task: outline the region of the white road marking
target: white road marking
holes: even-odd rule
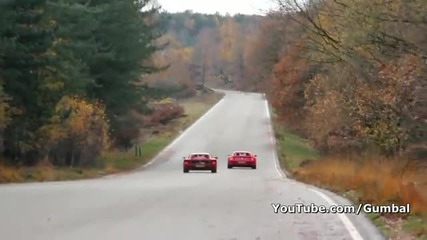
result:
[[[267,100],[265,100],[266,110],[267,116],[270,120],[269,128],[271,139],[271,141],[274,146],[273,155],[276,168],[277,171],[280,177],[284,177],[285,175],[282,171],[276,155],[276,146],[275,135],[272,127],[271,120],[269,105]],[[363,238],[357,230],[356,228],[349,218],[344,214],[338,214],[338,216],[342,222],[344,226],[350,234],[353,240],[363,240]],[[322,198],[328,203],[331,205],[339,205],[329,197],[323,193],[315,189],[311,188],[308,188],[312,191],[317,194]]]
[[[363,238],[358,231],[354,225],[348,217],[344,214],[338,214],[339,219],[340,218],[347,230],[350,234],[353,240],[363,240]],[[321,197],[327,202],[331,205],[339,205],[329,197],[323,193],[315,189],[311,188],[308,188],[312,191],[316,193]]]
[[[272,125],[269,105],[267,100],[265,100],[265,104],[266,114],[269,121],[269,129],[270,139],[274,147],[273,150],[273,156],[275,167],[276,170],[280,177],[281,177],[285,178],[286,176],[281,169],[279,162],[279,160],[277,156],[276,149],[277,146],[276,145],[275,134]]]

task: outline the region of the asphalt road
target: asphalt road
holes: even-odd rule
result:
[[[362,216],[337,214],[275,214],[271,203],[292,204],[299,203],[323,205],[346,204],[345,200],[329,193],[288,179],[282,176],[276,166],[276,157],[267,105],[260,94],[227,91],[227,95],[204,116],[185,132],[147,167],[133,173],[113,176],[100,179],[69,182],[0,185],[0,240],[7,240],[102,240],[164,240],[221,240],[233,240],[354,239],[382,239],[377,230]],[[182,173],[182,157],[190,152],[209,152],[219,157],[218,173],[197,172],[186,174]],[[258,154],[258,169],[226,169],[226,156],[234,150],[249,150]]]

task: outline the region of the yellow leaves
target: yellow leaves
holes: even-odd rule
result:
[[[65,43],[67,41],[63,38],[59,37],[57,39],[56,37],[52,43],[52,47],[53,45],[54,47],[61,44]]]
[[[236,55],[239,45],[239,39],[240,29],[238,24],[230,17],[229,17],[220,25],[219,30],[219,32],[221,40],[219,48],[221,61],[222,60],[226,62],[230,62],[233,61]]]
[[[192,83],[190,78],[189,67],[189,63],[191,62],[194,51],[193,47],[187,47],[180,43],[178,39],[171,33],[166,33],[159,41],[163,43],[166,42],[170,42],[167,48],[154,54],[152,60],[156,65],[165,66],[169,65],[169,68],[161,72],[152,74],[144,79],[149,83],[154,85],[162,83],[160,84],[166,83],[171,85],[175,85],[179,83],[187,85],[191,85]]]
[[[0,129],[4,129],[7,126],[11,119],[10,116],[11,114],[10,107],[7,101],[9,98],[6,97],[3,92],[3,89],[0,85]]]
[[[47,144],[45,147],[51,147],[59,143],[59,141],[68,139],[78,146],[81,146],[95,144],[103,148],[107,148],[109,144],[109,135],[108,137],[109,125],[105,116],[104,107],[99,103],[90,103],[81,98],[65,96],[61,100],[56,106],[54,115],[50,118],[50,123],[40,128],[39,132],[44,140]]]
[[[372,122],[371,123],[370,127],[363,129],[362,133],[367,137],[374,141],[380,148],[387,152],[392,151],[398,148],[400,143],[406,138],[406,135],[402,128],[399,127],[395,124],[387,119],[383,118]]]
[[[190,61],[191,58],[193,53],[193,49],[190,47],[184,47],[180,48],[175,48],[171,49],[167,57],[169,60],[169,62],[174,62],[183,61],[187,62]]]
[[[36,146],[40,149],[46,149],[46,150],[53,146],[59,141],[63,140],[66,136],[66,133],[62,127],[57,124],[48,124],[39,128],[38,132],[39,136],[39,142],[36,143]]]
[[[57,25],[57,21],[54,19],[49,19],[47,23],[48,26],[52,28],[56,27]]]
[[[312,20],[313,24],[305,23],[309,26],[309,36],[313,44],[318,48],[319,52],[327,56],[332,57],[339,55],[348,61],[354,61],[354,54],[359,54],[367,59],[373,60],[380,59],[384,53],[378,49],[384,47],[384,38],[379,33],[387,33],[394,37],[402,38],[400,30],[404,28],[397,20],[403,18],[407,18],[408,14],[401,13],[402,9],[402,0],[389,1],[387,0],[359,0],[355,1],[351,0],[328,0],[317,4],[317,11]],[[392,48],[388,51],[396,50]],[[374,55],[376,59],[372,59]]]
[[[408,111],[414,103],[408,99],[413,98],[415,89],[413,83],[417,79],[420,69],[420,60],[416,57],[407,55],[397,60],[389,61],[379,72],[379,79],[374,82],[360,82],[355,86],[355,90],[353,108],[355,124],[364,136],[368,139],[372,141],[384,151],[389,152],[396,150],[407,139],[408,131],[400,122],[407,117],[404,111]]]
[[[64,86],[64,82],[60,81],[58,81],[46,79],[44,87],[45,87],[51,90],[59,90],[63,88]]]

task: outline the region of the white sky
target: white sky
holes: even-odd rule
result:
[[[187,10],[191,10],[198,13],[208,13],[213,14],[218,11],[221,14],[226,14],[227,12],[232,15],[239,13],[244,14],[252,14],[263,15],[263,12],[275,6],[274,5],[273,0],[157,0],[160,5],[161,5],[163,10],[170,12],[181,12]]]

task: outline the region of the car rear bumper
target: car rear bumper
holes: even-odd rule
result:
[[[208,165],[201,167],[200,167],[193,165],[188,165],[183,167],[185,171],[186,170],[216,170],[216,166]]]
[[[228,166],[235,167],[254,167],[256,166],[256,162],[251,162],[245,161],[247,162],[228,162]]]

